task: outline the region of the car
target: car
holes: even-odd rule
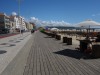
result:
[[[32,28],[31,33],[34,33],[35,30],[33,29]]]

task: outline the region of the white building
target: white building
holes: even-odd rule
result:
[[[14,15],[10,16],[10,18],[11,18],[14,23],[15,21],[14,25],[15,24],[13,28],[19,30],[27,30],[25,23],[25,22],[24,18],[20,16],[21,17]]]
[[[21,30],[25,30],[26,31],[27,30],[25,20],[23,17],[20,17],[21,21]]]

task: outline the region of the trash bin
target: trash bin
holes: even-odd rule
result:
[[[61,40],[61,35],[56,35],[56,37],[54,37],[58,40]]]
[[[80,40],[80,52],[84,52],[87,48],[88,42],[87,40]]]
[[[63,43],[67,43],[67,37],[63,37]]]
[[[72,38],[67,38],[67,45],[72,45]]]
[[[96,44],[92,45],[92,56],[96,58],[100,58],[100,44]]]

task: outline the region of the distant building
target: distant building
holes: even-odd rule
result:
[[[26,28],[29,30],[33,29],[33,25],[31,23],[27,22],[25,22],[26,24]]]
[[[0,34],[5,33],[9,33],[10,25],[10,20],[9,16],[8,16],[4,13],[0,13]]]
[[[25,20],[23,17],[20,17],[21,21],[21,30],[27,31],[25,30],[27,30]]]
[[[16,22],[15,20],[16,24],[16,28],[20,30],[27,30],[25,23],[25,22],[24,18],[20,16],[16,16],[16,20],[15,18]]]
[[[10,18],[11,23],[15,24],[12,26],[12,29],[15,29],[16,32],[20,32],[20,30],[27,30],[25,23],[25,21],[23,17],[15,15],[11,15]]]
[[[33,28],[37,28],[36,27],[35,23],[31,22],[29,23],[32,24]]]
[[[26,31],[27,30],[29,29],[27,28],[32,29],[34,25],[33,23],[31,24],[30,22],[28,28],[25,26],[27,26],[24,18],[20,16],[16,15],[12,15],[8,16],[4,13],[0,13],[0,34],[5,33],[13,33],[20,32],[20,30]]]
[[[15,28],[16,30],[16,23],[15,16],[10,16],[10,27],[11,25],[10,29],[10,33],[15,33],[16,32]]]

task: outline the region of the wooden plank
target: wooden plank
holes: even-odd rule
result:
[[[92,60],[94,59],[89,60],[81,59],[80,60],[74,55],[77,55],[79,58],[78,54],[81,54],[79,53],[77,54],[74,49],[75,49],[76,45],[67,46],[66,44],[66,46],[62,44],[61,45],[61,41],[58,41],[52,38],[44,38],[47,37],[47,36],[39,32],[38,31],[35,37],[34,36],[34,41],[31,49],[30,54],[28,58],[27,64],[24,75],[28,75],[27,73],[32,72],[29,75],[99,75],[100,73],[100,67],[99,62],[100,64],[100,59],[98,59]],[[62,52],[66,49],[70,49],[69,50],[64,51],[67,53]],[[69,51],[69,53],[70,55],[67,54],[68,52],[65,51],[67,51]],[[74,52],[75,54],[73,54]]]

